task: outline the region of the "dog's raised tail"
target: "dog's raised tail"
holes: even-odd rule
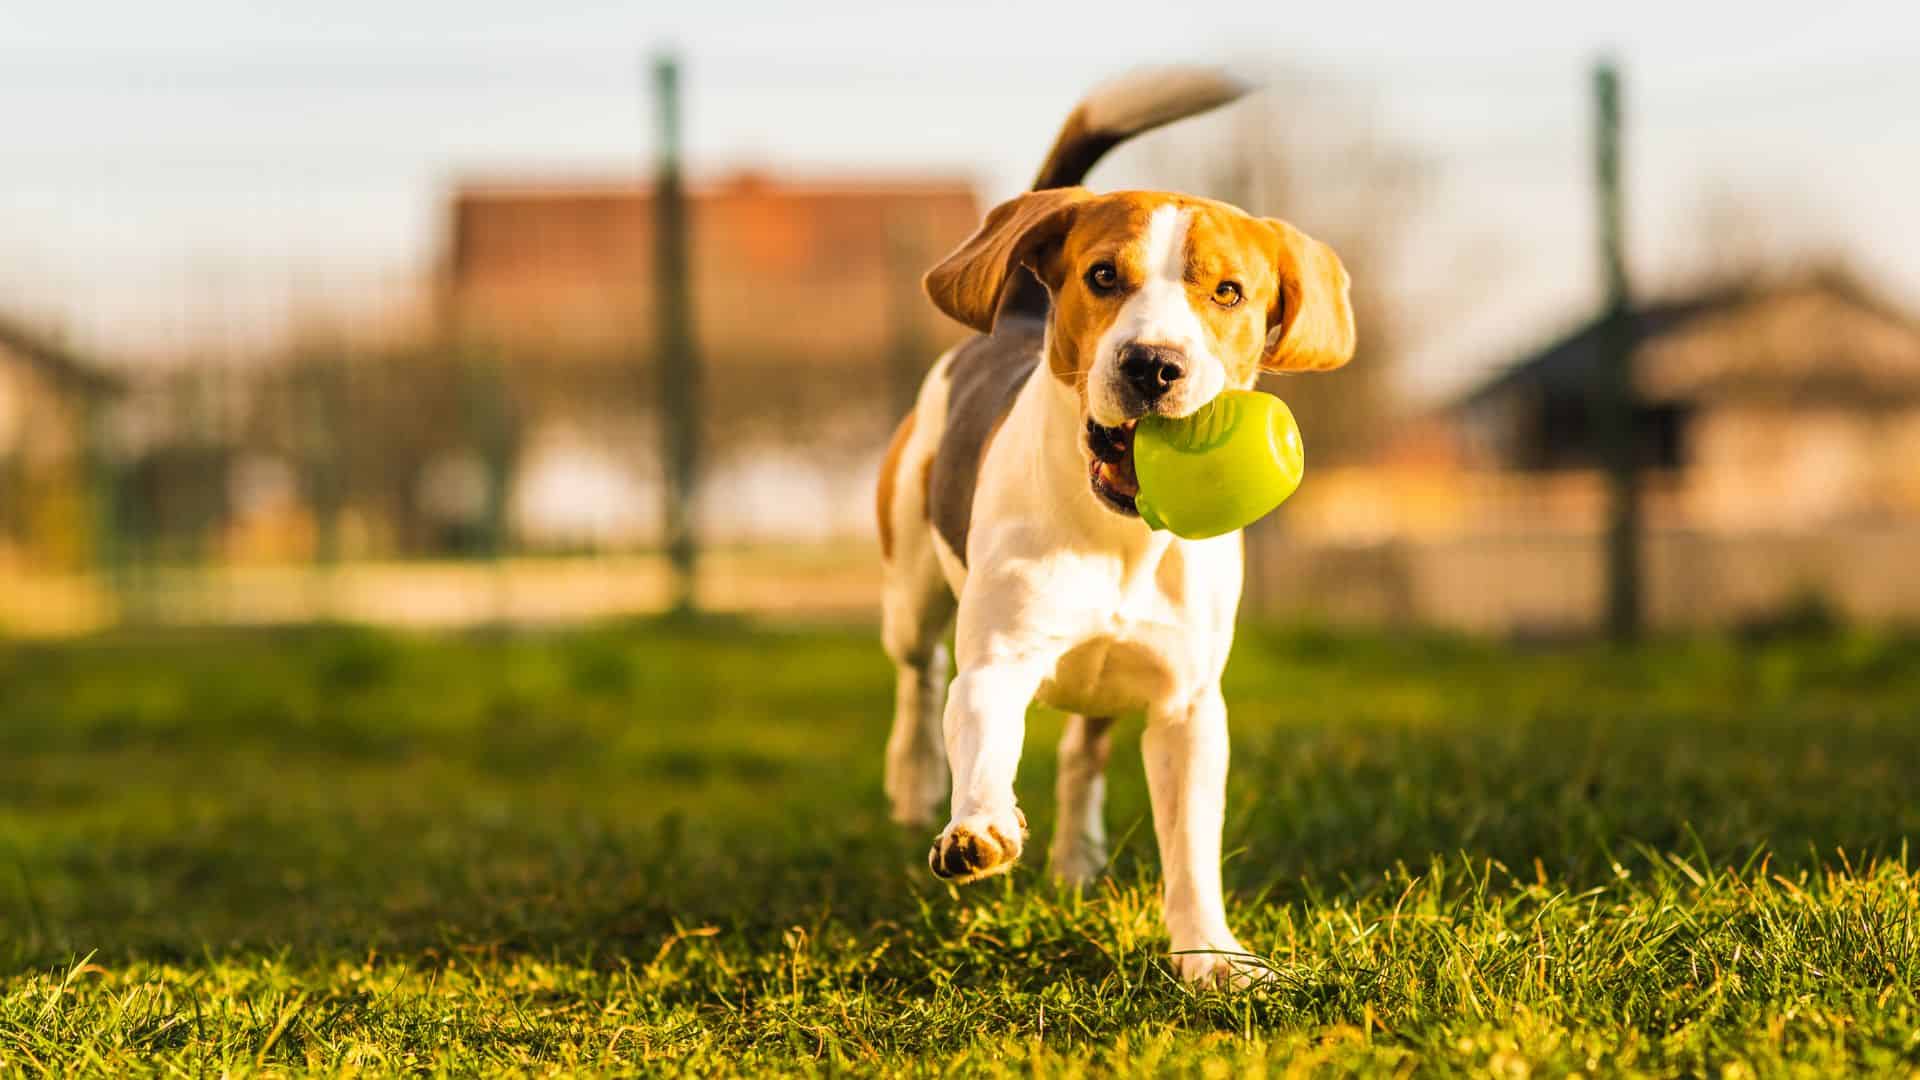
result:
[[[1032,186],[1034,191],[1079,185],[1092,167],[1110,150],[1134,136],[1236,100],[1253,89],[1252,85],[1216,68],[1200,66],[1165,66],[1137,70],[1097,86],[1075,107],[1063,125]],[[1020,272],[1005,292],[996,318],[1015,316],[1030,319],[1045,318],[1050,300],[1045,287],[1030,272]]]
[[[1065,122],[1033,184],[1034,191],[1080,184],[1095,163],[1115,146],[1146,131],[1224,105],[1245,95],[1253,86],[1219,69],[1201,66],[1167,66],[1136,70],[1096,87],[1075,108]]]

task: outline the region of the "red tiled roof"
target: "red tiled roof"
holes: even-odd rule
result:
[[[725,352],[781,349],[805,355],[881,350],[907,324],[934,338],[953,335],[919,293],[918,276],[976,226],[980,212],[971,185],[955,178],[843,177],[797,180],[747,176],[692,186],[689,204],[696,329],[702,349]],[[453,196],[447,265],[449,315],[463,331],[533,345],[592,349],[646,342],[652,320],[654,207],[650,188],[632,183],[505,181],[466,186]]]

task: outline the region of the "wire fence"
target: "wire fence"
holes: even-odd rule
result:
[[[390,57],[367,68],[132,65],[99,93],[151,86],[191,98],[247,92],[385,102],[396,114],[432,115],[460,90],[551,89],[564,101],[594,96],[628,128],[580,153],[523,126],[525,153],[479,137],[468,147],[541,209],[480,264],[461,267],[460,198],[504,185],[460,183],[338,127],[352,110],[318,125],[338,138],[309,154],[280,141],[199,146],[117,179],[72,139],[24,147],[13,212],[65,214],[75,226],[71,249],[0,211],[0,226],[29,238],[0,270],[0,311],[55,314],[70,330],[0,354],[0,624],[67,629],[111,622],[275,621],[311,618],[546,619],[655,610],[667,603],[660,358],[648,309],[645,156],[650,147],[631,59],[614,68],[544,58],[412,64]],[[694,329],[704,376],[694,431],[702,469],[692,514],[710,555],[697,594],[708,607],[854,614],[870,603],[878,575],[869,529],[871,481],[889,430],[930,359],[958,334],[919,299],[916,277],[1031,166],[995,140],[995,122],[921,73],[874,62],[855,71],[706,57],[689,67],[691,99],[890,100],[887,115],[961,116],[835,166],[844,145],[796,151],[797,167],[731,177],[702,151],[701,108],[691,111]],[[1403,454],[1431,415],[1432,394],[1523,353],[1594,310],[1582,71],[1530,66],[1465,71],[1438,66],[1331,76],[1309,98],[1168,133],[1120,155],[1102,181],[1190,187],[1293,217],[1335,242],[1364,286],[1362,361],[1321,384],[1287,382],[1319,465],[1364,466]],[[1899,303],[1919,293],[1920,271],[1870,226],[1891,193],[1920,183],[1920,157],[1873,137],[1861,118],[1918,77],[1907,65],[1873,65],[1781,77],[1628,79],[1628,252],[1654,290],[1681,286],[1729,248],[1788,264],[1812,250],[1846,252]],[[1299,615],[1297,567],[1335,565],[1338,553],[1425,542],[1416,531],[1357,539],[1316,532],[1311,478],[1294,521],[1283,514],[1254,537],[1254,606]],[[1809,165],[1837,142],[1874,164],[1878,179],[1850,215],[1834,208],[1853,188]],[[1015,127],[1036,157],[1053,122],[1024,99],[1072,97],[1065,79],[995,92],[1023,109]],[[112,391],[83,390],[30,355],[45,351],[117,374]],[[41,91],[74,84],[70,67],[1,66],[0,86]],[[180,194],[190,180],[235,159],[259,165],[205,199]],[[1394,619],[1492,625],[1438,604],[1382,608]],[[260,225],[262,238],[207,238],[215,221]],[[165,205],[192,243],[143,220],[142,209]],[[1714,224],[1698,212],[1712,198],[1740,204]],[[1787,134],[1760,121],[1778,107],[1800,118]],[[1247,151],[1250,122],[1271,145],[1265,158]],[[246,186],[245,211],[210,206]],[[399,226],[413,239],[365,241]]]

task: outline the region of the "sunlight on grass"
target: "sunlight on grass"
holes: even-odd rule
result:
[[[338,629],[0,645],[0,1062],[27,1071],[322,1069],[1031,1072],[1285,1069],[1700,1073],[1910,1071],[1920,1062],[1920,887],[1906,845],[1920,830],[1920,645],[1865,634],[1766,642],[1670,641],[1632,655],[1582,649],[1527,654],[1445,638],[1353,639],[1293,631],[1245,634],[1228,680],[1235,738],[1225,870],[1236,927],[1276,975],[1258,995],[1192,995],[1169,977],[1141,768],[1131,752],[1115,754],[1110,823],[1118,842],[1110,879],[1081,896],[1053,886],[1036,867],[956,894],[924,873],[925,836],[886,825],[878,778],[892,676],[866,633],[639,627],[562,634],[431,639]],[[1019,786],[1040,837],[1049,825],[1054,716],[1035,715]]]

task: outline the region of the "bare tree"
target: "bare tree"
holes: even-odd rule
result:
[[[1255,214],[1285,218],[1336,249],[1351,274],[1360,348],[1353,364],[1332,375],[1269,377],[1270,389],[1287,399],[1300,419],[1312,460],[1324,464],[1362,459],[1387,434],[1398,407],[1394,373],[1399,328],[1391,278],[1401,238],[1423,199],[1429,169],[1419,153],[1379,131],[1366,96],[1349,84],[1300,71],[1269,79],[1266,88],[1209,123],[1194,123],[1162,143],[1145,165],[1155,183],[1229,201]]]
[[[1704,292],[1754,286],[1792,278],[1814,269],[1836,271],[1850,263],[1846,252],[1831,241],[1831,232],[1799,198],[1782,192],[1769,195],[1724,179],[1709,181],[1694,199],[1685,230],[1687,247],[1675,253],[1679,269],[1677,287],[1684,292]]]

